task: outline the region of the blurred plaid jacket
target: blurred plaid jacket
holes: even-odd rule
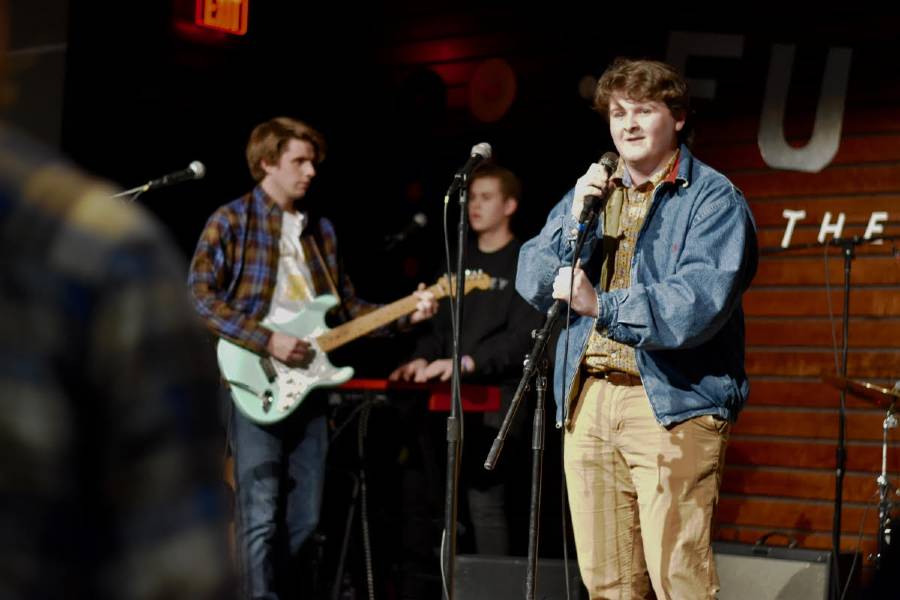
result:
[[[20,135],[0,126],[0,400],[0,451],[4,456],[0,470],[0,598],[148,599],[220,597],[228,572],[220,503],[222,438],[218,428],[215,369],[207,357],[205,335],[183,294],[183,263],[155,223],[138,208],[110,198],[112,189],[67,165]]]

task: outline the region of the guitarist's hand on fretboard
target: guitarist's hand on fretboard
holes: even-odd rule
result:
[[[310,344],[306,341],[282,332],[274,331],[268,342],[267,349],[270,355],[288,366],[304,368],[308,366],[314,357],[315,353]]]
[[[426,289],[425,283],[420,283],[417,289],[414,293],[418,300],[415,311],[410,316],[410,323],[413,324],[426,320],[432,317],[436,314],[438,307],[434,294]]]

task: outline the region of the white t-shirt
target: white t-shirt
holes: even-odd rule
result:
[[[266,320],[273,323],[284,323],[294,318],[314,297],[315,293],[310,270],[300,241],[300,237],[306,225],[307,217],[304,213],[284,211],[283,215],[280,242],[279,240],[280,253],[275,287],[269,311]]]

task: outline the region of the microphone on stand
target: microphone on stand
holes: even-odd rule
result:
[[[492,154],[492,149],[489,143],[484,142],[474,145],[470,152],[470,157],[463,167],[458,170],[455,175],[452,183],[447,193],[447,198],[458,190],[462,183],[467,180],[472,171],[482,162],[491,158]]]
[[[385,236],[386,245],[384,251],[391,251],[398,245],[403,242],[409,237],[426,226],[428,221],[427,217],[423,212],[418,212],[413,216],[411,221],[404,229],[397,233]]]
[[[167,174],[159,178],[151,180],[142,187],[147,191],[186,181],[203,178],[206,173],[205,165],[199,161],[192,161],[186,169]]]
[[[204,177],[206,173],[205,165],[199,161],[192,161],[187,168],[167,174],[159,178],[151,180],[144,184],[119,193],[114,195],[113,198],[132,195],[138,195],[145,192],[185,181],[200,179]]]

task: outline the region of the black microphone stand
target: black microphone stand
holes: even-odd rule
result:
[[[844,260],[842,334],[842,344],[840,370],[840,376],[846,380],[848,365],[849,337],[849,312],[851,269],[856,247],[865,244],[871,244],[879,240],[900,240],[900,236],[881,236],[866,238],[854,236],[850,238],[835,238],[824,242],[804,244],[782,248],[766,249],[761,254],[771,255],[805,249],[822,248],[829,246],[841,248]],[[838,435],[836,453],[834,506],[832,530],[833,583],[837,585],[836,591],[840,592],[840,568],[839,564],[840,550],[843,484],[846,461],[846,389],[840,389],[838,428]],[[831,277],[827,272],[825,277]]]
[[[537,586],[536,582],[543,452],[544,448],[544,399],[546,387],[546,377],[547,361],[543,354],[564,302],[557,299],[548,310],[544,324],[541,329],[533,331],[534,345],[525,361],[523,374],[484,465],[486,470],[494,470],[516,413],[529,387],[531,380],[541,367],[536,386],[537,396],[532,432],[532,481],[529,525],[528,564],[526,574],[526,600],[534,600]],[[596,206],[588,212],[580,227],[573,254],[573,266],[583,247],[589,231],[595,226],[600,203],[596,201]]]
[[[446,473],[444,538],[441,545],[442,553],[442,575],[446,600],[452,600],[454,593],[454,579],[456,548],[459,467],[463,442],[461,384],[461,352],[464,287],[465,277],[464,269],[466,241],[468,227],[467,208],[468,187],[466,170],[456,173],[447,197],[456,189],[459,194],[459,203],[460,211],[458,229],[457,263],[455,282],[451,284],[451,292],[455,292],[453,342],[450,415],[447,420],[447,468]]]
[[[135,202],[140,195],[149,190],[149,184],[145,184],[140,186],[134,187],[120,192],[110,197],[115,198],[123,198],[127,202],[131,203]]]
[[[537,586],[537,559],[539,546],[540,512],[542,480],[542,467],[544,451],[545,423],[545,400],[547,384],[548,359],[544,355],[540,360],[540,365],[535,384],[536,394],[536,401],[532,429],[532,478],[530,495],[528,557],[529,565],[527,570],[525,586],[527,599],[531,600],[535,598]]]

